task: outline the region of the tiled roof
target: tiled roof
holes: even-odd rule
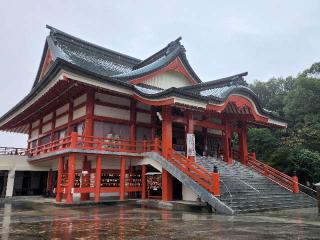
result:
[[[59,58],[66,61],[78,66],[86,70],[108,77],[113,75],[118,74],[129,72],[132,70],[133,66],[137,65],[141,60],[129,56],[118,52],[95,45],[70,35],[52,27],[47,26],[50,30],[50,34],[47,38],[47,43],[53,54],[54,60]]]
[[[191,67],[186,57],[185,53],[186,51],[183,45],[180,43],[181,37],[180,37],[174,41],[170,42],[167,46],[151,56],[141,62],[133,67],[132,71],[130,71],[118,74],[111,76],[120,80],[128,80],[138,78],[147,74],[149,74],[167,66],[174,60],[179,57],[187,71],[189,72],[192,77],[196,82],[201,83],[200,79]]]

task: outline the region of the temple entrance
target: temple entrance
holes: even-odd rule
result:
[[[16,196],[27,196],[38,195],[42,195],[46,193],[46,189],[48,172],[42,171],[16,171],[15,176],[13,195]]]
[[[202,133],[200,132],[195,132],[195,143],[196,153],[197,155],[201,155],[202,156],[205,150],[204,137]]]
[[[6,196],[7,179],[8,177],[8,171],[0,171],[0,197],[3,198]]]
[[[174,177],[173,178],[173,200],[182,200],[182,183]]]
[[[180,152],[185,152],[186,150],[186,138],[185,127],[183,124],[177,123],[173,123],[172,126],[172,139],[173,149]]]

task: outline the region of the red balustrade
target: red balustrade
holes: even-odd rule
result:
[[[167,160],[171,162],[171,163],[190,177],[200,185],[211,193],[216,196],[220,196],[219,183],[219,173],[212,172],[214,173],[209,172],[204,168],[198,164],[193,160],[188,158],[176,151],[172,150],[172,153]],[[161,153],[161,145],[160,141],[156,138],[156,146],[155,150],[156,150]]]
[[[259,161],[253,157],[249,155],[248,158],[248,166],[267,177],[285,188],[295,193],[299,193],[299,189],[298,180],[297,176],[291,177],[273,168],[266,164]]]
[[[96,150],[112,152],[139,153],[154,151],[162,152],[161,142],[157,138],[153,141],[133,141],[120,139],[99,137],[78,135],[77,133],[71,133],[71,135],[67,137],[49,142],[49,143],[37,146],[29,149],[28,153],[31,157],[63,150],[68,149]],[[168,160],[194,180],[199,184],[210,192],[215,195],[220,195],[219,188],[219,173],[211,173],[201,166],[196,163],[192,160],[173,150]],[[93,190],[88,188],[85,192],[90,192]]]
[[[99,137],[89,136],[91,137],[79,135],[76,133],[71,133],[71,135],[67,137],[52,141],[46,144],[39,145],[28,149],[29,156],[38,156],[38,155],[50,153],[67,149],[97,150],[112,152],[139,153],[154,151],[157,141],[133,141],[120,139]]]

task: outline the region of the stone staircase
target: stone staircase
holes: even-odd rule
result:
[[[316,200],[313,198],[303,193],[294,194],[288,190],[252,169],[236,161],[232,165],[228,165],[224,162],[215,158],[209,157],[197,157],[196,162],[209,171],[212,172],[214,166],[217,166],[220,174],[220,183],[221,195],[219,199],[231,208],[236,213],[243,213],[283,209],[298,208],[312,207],[316,206]]]
[[[229,206],[217,197],[216,197],[212,194],[206,189],[200,185],[198,181],[194,179],[183,171],[178,168],[180,167],[178,167],[158,153],[156,152],[145,152],[144,156],[154,160],[173,176],[182,183],[187,186],[205,202],[212,206],[213,209],[218,213],[224,214],[231,215],[235,214],[234,210]]]

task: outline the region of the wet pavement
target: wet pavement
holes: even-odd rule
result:
[[[49,203],[17,201],[10,203],[0,203],[0,232],[2,239],[22,239],[26,240],[49,239],[165,239],[292,239],[320,239],[320,218],[316,208],[261,213],[233,216],[214,215],[209,213],[185,212],[145,208],[140,206],[127,204],[100,206],[59,207]]]

